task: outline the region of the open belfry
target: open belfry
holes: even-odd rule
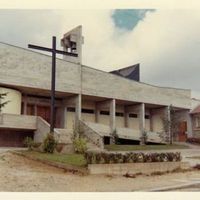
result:
[[[113,135],[117,135],[121,142],[128,143],[137,142],[143,144],[142,139],[145,134],[148,143],[168,143],[170,138],[175,141],[185,141],[189,136],[200,137],[200,109],[198,109],[200,101],[191,98],[191,91],[187,89],[181,89],[156,86],[140,82],[140,65],[136,64],[109,72],[102,71],[86,66],[82,64],[82,44],[88,40],[82,36],[82,27],[79,26],[64,34],[61,40],[61,46],[65,52],[77,54],[77,57],[67,55],[63,55],[63,59],[56,59],[55,109],[55,136],[60,143],[71,144],[71,136],[75,129],[81,129],[90,144],[94,147],[103,149],[105,144],[111,144]],[[23,146],[23,139],[28,136],[33,137],[35,142],[42,142],[46,135],[50,130],[51,76],[51,57],[31,50],[18,47],[8,44],[0,43],[0,94],[6,93],[5,98],[0,100],[9,102],[1,109],[0,118],[0,146]],[[178,124],[175,135],[169,127],[166,127],[165,120],[169,123],[172,118],[172,110],[174,115],[178,120]]]

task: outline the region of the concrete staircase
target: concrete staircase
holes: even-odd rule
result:
[[[79,121],[79,128],[84,136],[87,140],[88,146],[89,149],[96,150],[103,150],[104,148],[104,137],[91,126],[87,122],[80,120]]]

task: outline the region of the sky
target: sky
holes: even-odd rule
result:
[[[79,25],[83,26],[84,43],[83,48],[83,64],[89,66],[106,71],[110,71],[135,64],[140,62],[141,81],[154,85],[181,88],[192,89],[192,96],[200,99],[200,88],[199,84],[200,68],[200,14],[199,10],[186,10],[146,9],[124,9],[110,10],[106,9],[96,10],[2,10],[0,12],[0,41],[14,45],[26,48],[28,43],[46,46],[51,46],[51,38],[53,35],[57,36],[57,40],[61,39],[63,34],[69,30]],[[59,40],[56,48],[61,48]]]

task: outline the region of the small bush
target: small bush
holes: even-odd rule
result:
[[[189,137],[191,138],[187,138],[186,142],[193,144],[195,144],[200,145],[200,138],[195,138]]]
[[[85,154],[85,158],[88,164],[100,164],[119,163],[135,163],[154,162],[174,162],[181,161],[181,156],[180,152],[175,152],[177,153],[172,152],[162,153],[147,153],[147,154],[139,152],[139,153],[130,152],[125,154],[117,153],[96,152],[86,152]]]
[[[86,152],[87,148],[87,143],[85,139],[80,137],[79,139],[78,137],[73,140],[74,151],[77,153],[81,153],[82,154]]]
[[[50,133],[48,134],[47,135],[43,142],[43,151],[46,153],[53,153],[57,145],[57,142],[54,137],[53,134]]]
[[[29,149],[27,150],[33,150],[34,144],[34,142],[32,138],[30,137],[26,137],[24,140],[23,144],[25,144],[23,145]]]

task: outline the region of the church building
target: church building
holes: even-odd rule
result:
[[[198,137],[200,125],[200,118],[196,117],[193,121],[193,116],[199,116],[200,108],[192,112],[193,107],[197,108],[200,102],[191,99],[191,91],[187,89],[154,86],[146,83],[140,82],[140,66],[138,64],[109,72],[102,71],[82,64],[82,47],[83,43],[82,28],[83,27],[79,26],[65,34],[61,40],[61,45],[64,51],[77,53],[78,57],[73,57],[64,55],[62,59],[56,59],[56,74],[55,127],[56,125],[55,134],[62,138],[62,143],[67,143],[76,126],[81,127],[84,133],[93,144],[101,148],[110,143],[113,134],[117,134],[122,143],[140,142],[145,133],[147,142],[152,143],[166,143],[170,133],[170,126],[166,130],[165,120],[171,121],[170,109],[172,108],[179,121],[176,137],[172,139],[176,141],[185,141],[187,137]],[[36,142],[41,142],[49,131],[50,115],[51,83],[51,56],[8,44],[0,43],[0,94],[5,93],[7,94],[4,100],[9,102],[2,108],[0,115],[0,146],[23,146],[23,141],[26,136],[33,137]],[[192,101],[196,102],[194,107]],[[197,127],[194,128],[196,122]]]

